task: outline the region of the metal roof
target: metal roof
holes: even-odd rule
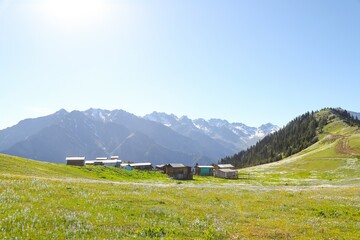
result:
[[[108,164],[113,164],[120,163],[123,161],[119,160],[89,160],[85,161],[85,164],[93,164],[97,163]]]
[[[185,165],[177,163],[170,163],[169,165],[174,168],[178,168],[187,167]]]
[[[130,166],[130,163],[121,163],[120,167],[121,165],[121,167]]]
[[[219,169],[218,171],[227,173],[230,172],[239,172],[237,170],[229,169]]]
[[[85,157],[66,157],[66,161],[71,160],[69,161],[74,160],[85,160]]]
[[[233,168],[235,167],[231,164],[218,164],[217,166],[220,168]]]
[[[129,165],[133,167],[140,166],[149,166],[153,165],[149,162],[145,162],[147,163],[133,163]]]
[[[195,167],[202,168],[214,168],[214,166],[210,165],[199,165]]]
[[[121,160],[95,160],[95,162],[110,163],[116,163],[120,162],[121,164]]]

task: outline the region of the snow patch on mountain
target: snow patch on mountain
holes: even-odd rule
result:
[[[234,149],[242,150],[252,145],[263,138],[267,135],[279,130],[279,127],[270,123],[265,124],[258,127],[250,127],[242,123],[231,123],[226,120],[220,119],[214,119],[206,120],[201,118],[193,120],[185,116],[179,118],[173,114],[172,114],[154,112],[143,117],[146,119],[157,122],[169,127],[181,134],[185,135],[192,131],[196,131],[224,144],[232,145]]]
[[[111,111],[108,110],[96,109],[91,108],[83,112],[85,116],[89,117],[95,120],[103,122],[103,123],[111,121],[110,115],[111,117]]]
[[[150,114],[145,116],[144,118],[148,120],[160,123],[168,127],[170,127],[177,123],[178,123],[179,119],[174,115],[173,114],[169,115],[164,113],[156,112],[156,111]]]

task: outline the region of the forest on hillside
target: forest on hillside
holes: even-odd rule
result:
[[[322,132],[323,127],[331,120],[328,116],[321,117],[317,117],[317,112],[307,112],[288,123],[285,127],[274,133],[267,136],[249,148],[234,155],[223,158],[220,162],[223,163],[229,163],[238,168],[258,165],[277,161],[297,153],[312,145],[318,141],[318,134]],[[358,118],[354,118],[350,113],[345,110],[339,109],[328,108],[322,110],[328,110],[348,124],[352,126],[360,126],[360,122]]]

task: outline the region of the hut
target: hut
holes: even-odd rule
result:
[[[215,165],[214,166],[214,170],[225,169],[235,169],[235,167],[231,164],[217,164]]]
[[[85,157],[66,157],[66,163],[67,165],[78,166],[84,166],[85,164]]]
[[[125,168],[127,170],[131,170],[135,169],[140,170],[152,170],[153,168],[152,164],[150,162],[142,163],[131,163],[127,162],[129,163],[124,163],[120,164],[121,169],[122,168]]]
[[[238,177],[238,172],[233,165],[229,164],[219,164],[214,166],[214,176],[220,178],[225,178],[229,179],[229,178],[233,179],[237,179]]]
[[[113,155],[111,159],[109,159],[105,157],[98,157],[94,160],[89,160],[85,161],[85,165],[103,166],[112,166],[119,167],[122,161],[123,160],[118,159],[118,156],[117,158],[113,158]]]
[[[165,166],[167,165],[163,164],[159,164],[161,165],[156,165],[155,168],[156,170],[161,172],[164,173],[165,173]]]
[[[95,161],[93,160],[86,160],[85,163],[85,165],[95,165]]]
[[[214,166],[208,165],[200,165],[196,164],[195,168],[193,169],[195,169],[195,173],[196,175],[205,176],[213,176],[213,174]]]
[[[121,160],[103,160],[102,163],[104,166],[113,166],[115,167],[119,165],[120,162],[121,164]]]
[[[121,162],[120,167],[127,170],[133,170],[133,166],[132,168],[129,162],[125,162],[127,163],[122,163]]]
[[[140,170],[152,170],[153,168],[152,164],[149,162],[145,162],[147,163],[133,163],[129,165],[135,169]]]
[[[193,179],[193,175],[191,169],[191,167],[176,163],[173,163],[165,165],[165,173],[170,177],[174,179],[181,180],[191,180]]]

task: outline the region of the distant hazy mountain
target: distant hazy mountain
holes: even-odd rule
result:
[[[207,121],[203,119],[198,119],[192,120],[185,116],[179,118],[171,113],[171,115],[164,113],[154,112],[146,116],[143,118],[153,121],[158,122],[185,136],[197,141],[206,142],[206,144],[219,144],[229,150],[236,152],[240,149],[245,149],[264,137],[269,134],[277,131],[279,127],[270,123],[268,123],[257,128],[247,126],[241,123],[229,123],[228,121],[219,119],[211,119]]]
[[[65,156],[86,156],[87,160],[102,156],[119,155],[122,160],[127,161],[141,162],[148,161],[154,164],[177,162],[192,165],[196,163],[205,164],[216,162],[221,158],[242,150],[254,143],[266,135],[278,129],[278,127],[271,124],[263,125],[257,129],[238,123],[229,123],[224,120],[214,119],[207,121],[203,119],[191,120],[186,117],[178,118],[174,115],[154,112],[142,118],[121,110],[112,111],[97,109],[91,109],[82,112],[78,111],[68,112],[63,109],[51,115],[33,119],[27,119],[12,127],[0,131],[0,152],[43,161],[65,163]]]
[[[360,118],[360,113],[349,111],[349,112],[352,116],[356,118],[356,116],[359,120]]]

